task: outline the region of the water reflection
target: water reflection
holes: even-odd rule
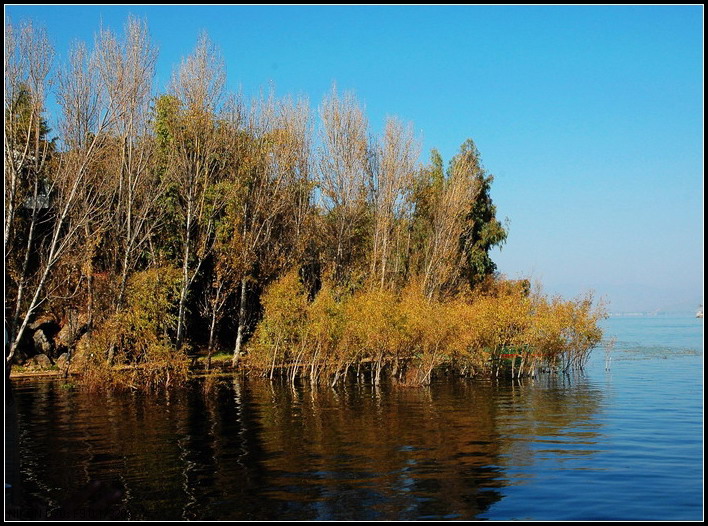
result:
[[[559,468],[590,469],[602,433],[596,417],[602,406],[602,393],[583,379],[555,376],[544,379],[494,383],[444,380],[425,389],[350,385],[338,389],[283,386],[265,381],[225,377],[212,381],[197,380],[190,388],[155,399],[136,394],[94,395],[62,388],[59,382],[23,382],[15,384],[24,510],[41,510],[50,518],[59,515],[65,502],[92,481],[102,481],[120,490],[120,501],[111,506],[110,517],[125,519],[343,520],[480,518],[505,496],[505,488],[529,480],[535,463],[552,462]]]

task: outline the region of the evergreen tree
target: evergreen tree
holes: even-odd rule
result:
[[[496,217],[496,207],[493,203],[490,193],[494,177],[483,168],[479,152],[473,140],[469,139],[462,144],[459,154],[452,160],[450,170],[454,169],[455,164],[464,166],[465,170],[470,170],[470,179],[478,185],[477,194],[466,217],[466,227],[460,239],[460,247],[465,257],[464,270],[471,287],[478,285],[484,278],[493,274],[496,270],[496,265],[488,254],[493,247],[503,245],[507,237],[507,231]]]

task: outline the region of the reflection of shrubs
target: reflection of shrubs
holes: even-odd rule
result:
[[[490,281],[477,292],[431,301],[421,293],[422,288],[413,283],[399,293],[371,287],[348,294],[335,290],[327,281],[311,303],[295,272],[291,272],[267,288],[263,297],[264,316],[250,345],[248,365],[273,377],[277,370],[293,381],[299,375],[335,383],[351,374],[376,384],[386,375],[411,385],[428,384],[436,370],[465,376],[534,376],[539,368],[566,370],[583,367],[590,351],[601,340],[602,334],[597,322],[605,316],[603,306],[594,304],[591,295],[570,301],[530,293],[528,282]]]
[[[171,337],[176,327],[177,317],[174,311],[177,304],[181,277],[179,270],[169,267],[161,267],[137,273],[131,279],[127,292],[125,308],[108,318],[92,335],[77,360],[81,368],[84,385],[95,388],[116,388],[124,387],[153,389],[178,384],[186,380],[188,365],[188,358],[183,350],[173,348]]]

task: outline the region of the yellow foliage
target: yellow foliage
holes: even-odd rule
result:
[[[282,363],[289,358],[289,352],[295,349],[300,342],[306,324],[307,308],[307,293],[299,278],[297,270],[292,270],[266,288],[261,300],[264,310],[264,315],[255,332],[247,361],[252,365],[263,368],[270,364],[271,368]]]
[[[188,359],[183,349],[175,349],[170,340],[170,334],[176,324],[175,306],[177,302],[181,276],[179,270],[171,267],[162,267],[136,273],[129,283],[126,308],[110,317],[92,333],[85,350],[79,358],[84,384],[92,388],[127,388],[153,389],[178,384],[187,380]]]
[[[372,382],[378,382],[382,373],[411,384],[429,384],[434,370],[443,368],[456,374],[469,375],[497,375],[508,370],[516,376],[535,374],[536,367],[556,368],[582,367],[590,350],[599,343],[602,335],[597,322],[605,315],[602,306],[594,306],[591,295],[569,301],[530,293],[526,282],[488,282],[482,292],[462,294],[444,299],[429,299],[418,284],[410,284],[398,293],[378,287],[362,288],[352,294],[339,292],[327,280],[314,300],[310,302],[296,272],[291,271],[268,288],[263,296],[264,316],[250,345],[252,365],[265,369],[298,370],[316,377],[315,371],[328,370],[336,379],[351,367],[364,368]]]

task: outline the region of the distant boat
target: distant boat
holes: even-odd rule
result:
[[[696,318],[702,318],[704,317],[703,310],[703,306],[701,305],[698,310],[696,314]]]

